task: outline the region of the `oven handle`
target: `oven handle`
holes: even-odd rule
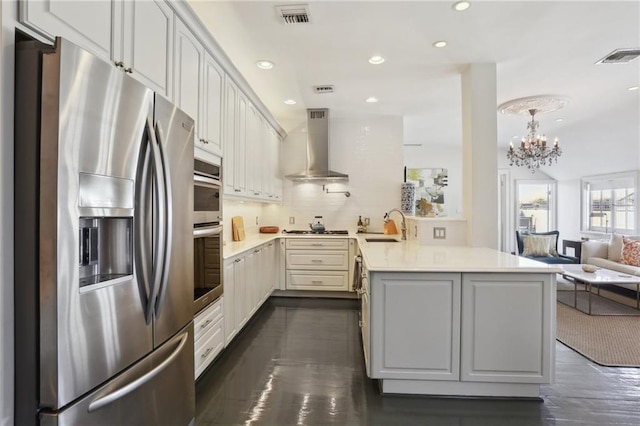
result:
[[[205,177],[195,174],[194,175],[194,184],[196,185],[208,187],[213,188],[220,188],[222,185],[220,180]]]
[[[210,226],[204,227],[194,228],[193,232],[193,236],[196,237],[204,237],[212,235],[216,235],[222,233],[223,226],[221,225],[216,225],[214,226]]]

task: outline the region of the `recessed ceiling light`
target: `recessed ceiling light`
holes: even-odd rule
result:
[[[382,56],[380,56],[376,55],[369,58],[368,62],[375,65],[381,64],[386,61],[385,60]]]
[[[557,122],[562,122],[565,120],[562,118],[558,118],[554,120]]]
[[[631,86],[633,87],[629,87],[628,90],[631,91],[635,91],[640,89],[640,86]]]
[[[446,41],[437,41],[433,43],[433,46],[437,48],[442,48],[448,45]]]
[[[378,102],[378,98],[374,97],[370,97],[365,100],[368,103],[374,103]]]
[[[274,63],[270,61],[266,60],[260,60],[255,64],[261,69],[270,69],[274,67]]]
[[[296,103],[296,101],[292,99],[288,99],[284,101],[285,104],[290,105],[295,105]]]
[[[455,11],[464,11],[470,8],[471,4],[467,1],[459,1],[455,3],[454,3],[452,7]]]

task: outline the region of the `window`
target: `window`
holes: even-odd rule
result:
[[[611,175],[588,177],[582,180],[583,195],[582,224],[583,231],[626,234],[634,234],[636,230],[636,216],[637,206],[636,202],[637,184],[637,174],[634,172]]]
[[[517,192],[516,196],[517,204],[517,217],[516,222],[518,231],[543,232],[548,232],[556,229],[555,221],[556,219],[555,202],[556,182],[545,180],[521,180],[517,182]]]

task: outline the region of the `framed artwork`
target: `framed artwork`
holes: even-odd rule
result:
[[[448,184],[448,174],[447,169],[441,168],[407,168],[407,182],[413,182],[416,188],[415,200],[416,206],[416,216],[434,217],[439,216],[446,216],[445,195],[444,189]]]

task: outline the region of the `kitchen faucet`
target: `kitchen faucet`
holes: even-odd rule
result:
[[[390,214],[395,211],[401,214],[402,218],[402,223],[401,227],[402,235],[402,240],[406,240],[406,233],[407,229],[406,224],[406,218],[403,212],[396,208],[392,208],[389,212],[385,213],[384,220],[385,223],[392,219],[390,219]]]

